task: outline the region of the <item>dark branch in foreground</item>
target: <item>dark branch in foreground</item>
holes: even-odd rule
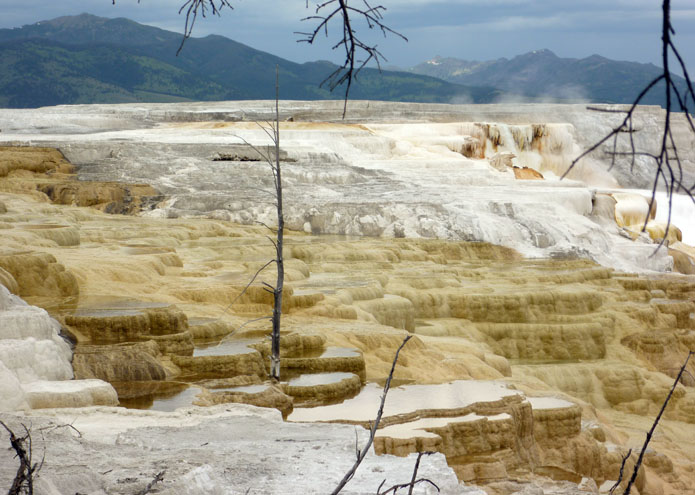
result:
[[[228,0],[186,0],[179,10],[180,15],[184,10],[186,13],[184,31],[182,41],[176,53],[177,57],[182,50],[186,40],[191,36],[194,25],[199,15],[204,18],[209,14],[220,16],[220,12],[225,6],[232,10],[233,7]]]
[[[440,489],[436,484],[427,478],[423,478],[417,479],[417,474],[420,462],[423,455],[431,455],[436,452],[427,451],[423,452],[419,452],[415,464],[412,477],[410,483],[398,484],[394,485],[382,492],[381,489],[386,480],[381,483],[377,490],[377,495],[385,495],[391,492],[395,495],[398,490],[408,488],[408,495],[412,495],[414,487],[418,484],[423,483],[427,483],[431,485],[440,493]]]
[[[643,460],[644,455],[648,447],[649,443],[658,424],[688,364],[690,357],[694,355],[695,351],[689,351],[689,352],[679,372],[674,380],[673,385],[663,403],[661,408],[650,429],[647,433],[638,458],[633,470],[632,475],[622,495],[629,495],[632,486],[637,478],[638,472]]]
[[[629,449],[625,456],[622,459],[618,478],[614,485],[610,488],[609,495],[613,495],[614,491],[618,488],[623,479],[624,475],[624,470],[626,462],[632,454],[632,449]]]
[[[227,7],[233,10],[230,0],[186,0],[180,8],[178,12],[180,14],[185,11],[186,13],[183,37],[176,53],[177,57],[182,50],[186,40],[191,36],[196,21],[199,15],[204,18],[210,14],[220,16],[222,8]],[[117,0],[112,0],[114,6]]]
[[[318,21],[316,27],[311,32],[295,32],[302,37],[296,41],[312,44],[322,31],[328,37],[328,26],[334,18],[342,20],[342,37],[333,45],[332,49],[343,49],[345,58],[343,64],[323,80],[319,86],[327,85],[331,91],[346,83],[343,113],[344,119],[347,111],[347,103],[353,82],[364,67],[373,60],[381,72],[381,63],[387,60],[375,45],[369,44],[363,37],[358,36],[357,21],[371,30],[376,28],[385,38],[389,33],[408,42],[407,38],[384,24],[383,15],[387,8],[382,5],[371,6],[368,0],[353,0],[360,3],[358,8],[349,4],[350,0],[325,0],[316,3],[314,15],[303,18],[302,20]],[[177,57],[190,37],[199,16],[205,18],[209,15],[220,16],[222,10],[226,7],[233,11],[231,0],[185,0],[178,11],[179,15],[185,12],[185,20],[183,36],[176,53]],[[116,0],[111,1],[115,6]]]
[[[162,471],[157,473],[151,482],[148,483],[145,488],[136,493],[136,495],[146,495],[152,492],[152,490],[156,484],[164,480],[164,475],[166,471]]]
[[[383,413],[386,398],[388,393],[400,352],[405,345],[413,337],[411,335],[406,336],[396,352],[389,375],[386,381],[379,409],[376,417],[371,429],[367,443],[361,451],[358,450],[358,456],[353,466],[348,471],[332,493],[332,495],[338,494],[353,477],[357,469],[369,451],[372,444]],[[419,466],[419,457],[418,464]]]
[[[43,460],[39,463],[32,463],[32,440],[30,432],[25,425],[21,425],[24,429],[24,435],[18,437],[4,422],[0,421],[0,425],[9,433],[11,447],[15,452],[15,456],[19,461],[20,464],[12,484],[7,495],[33,495],[33,482],[34,478],[43,465]]]
[[[683,112],[691,131],[695,134],[695,123],[688,110],[688,98],[695,104],[695,90],[685,64],[671,37],[676,34],[670,22],[670,0],[664,0],[662,6],[662,55],[663,73],[654,79],[641,91],[628,110],[599,109],[595,107],[586,107],[590,110],[608,113],[624,113],[625,116],[621,123],[608,134],[573,160],[568,169],[561,177],[565,178],[578,162],[612,139],[611,168],[615,165],[616,156],[626,155],[632,158],[631,167],[634,167],[636,156],[646,156],[654,160],[655,166],[650,204],[650,212],[654,206],[657,188],[662,183],[668,196],[668,219],[665,233],[658,247],[663,245],[668,235],[671,219],[673,195],[677,193],[685,193],[695,202],[695,184],[685,184],[682,165],[678,150],[671,128],[672,112]],[[635,131],[633,125],[633,117],[637,107],[643,99],[656,85],[663,81],[665,86],[666,110],[659,151],[655,153],[646,153],[636,150],[633,135]],[[682,70],[687,85],[683,94],[673,80],[669,65],[669,55],[674,55],[678,62],[677,66]],[[619,135],[629,133],[629,152],[618,152],[617,148]],[[647,215],[641,231],[645,230],[650,216]]]
[[[387,60],[375,45],[370,45],[358,36],[354,21],[360,18],[369,29],[377,28],[383,35],[392,34],[408,42],[406,37],[390,28],[383,23],[383,14],[386,10],[385,6],[379,5],[372,7],[367,0],[361,0],[361,5],[357,7],[349,6],[349,0],[326,0],[317,4],[315,10],[315,15],[309,16],[301,20],[318,21],[316,26],[312,32],[296,32],[302,37],[297,41],[313,44],[317,37],[322,32],[328,37],[328,26],[333,19],[337,18],[342,19],[342,37],[331,49],[344,49],[345,57],[343,64],[322,81],[320,86],[327,84],[331,92],[340,85],[346,83],[343,113],[345,119],[347,107],[347,102],[352,84],[360,72],[371,60],[375,61],[381,72],[381,62]],[[360,60],[359,55],[365,57]]]

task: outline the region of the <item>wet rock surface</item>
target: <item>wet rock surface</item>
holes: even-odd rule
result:
[[[663,276],[639,277],[616,273],[587,261],[524,260],[510,249],[482,243],[460,243],[436,240],[327,238],[288,233],[288,262],[293,274],[287,288],[282,348],[284,381],[279,389],[266,385],[269,325],[263,321],[241,325],[270,311],[270,300],[257,287],[227,308],[270,251],[261,228],[236,226],[223,221],[129,218],[129,247],[123,250],[123,221],[116,217],[49,205],[54,218],[71,218],[89,241],[43,249],[81,284],[78,302],[52,306],[77,342],[73,364],[78,377],[109,379],[125,406],[173,411],[179,407],[243,402],[277,409],[291,418],[313,411],[319,421],[332,408],[358,400],[370,389],[376,399],[395,353],[408,327],[415,335],[401,355],[391,395],[395,404],[416,404],[398,397],[424,383],[436,385],[463,379],[492,391],[482,380],[503,380],[517,387],[512,403],[477,400],[468,409],[451,403],[386,415],[375,446],[377,452],[405,455],[432,448],[444,453],[460,478],[486,487],[489,492],[507,493],[501,480],[513,477],[527,485],[577,483],[586,477],[599,485],[615,477],[625,450],[624,431],[634,432],[635,445],[641,440],[636,428],[618,427],[654,417],[670,384],[669,364],[690,346],[692,282],[688,277]],[[664,476],[647,467],[646,477],[673,489],[688,476],[681,468],[687,449],[667,437],[655,440],[655,450],[673,462],[675,475]],[[671,428],[684,432],[694,424],[692,384],[680,385],[664,418]],[[45,214],[45,204],[7,194],[3,201],[38,218]],[[379,405],[373,400],[361,409],[363,418],[336,417],[332,420],[368,425]],[[603,436],[582,427],[582,420],[596,421],[595,411],[613,418],[602,426]],[[531,407],[535,396],[549,396],[566,405],[559,408]],[[454,397],[451,392],[440,392],[425,401],[434,404],[436,397]],[[174,256],[181,262],[162,263],[160,255]],[[108,267],[93,261],[109,257]],[[400,311],[386,311],[393,300]],[[41,398],[39,387],[30,400]],[[273,280],[271,271],[260,279]]]
[[[459,479],[479,484],[487,493],[597,493],[599,487],[613,484],[627,449],[639,447],[673,380],[675,363],[681,362],[694,341],[693,301],[695,297],[693,277],[651,273],[639,276],[621,273],[583,259],[581,243],[567,249],[536,224],[529,231],[535,244],[554,259],[526,259],[512,248],[481,242],[410,238],[415,231],[400,221],[393,225],[393,239],[310,235],[326,226],[359,222],[355,232],[391,236],[390,226],[370,206],[351,202],[343,215],[323,206],[297,225],[307,233],[287,232],[281,385],[266,383],[269,325],[265,319],[247,323],[270,314],[272,299],[260,283],[275,279],[271,268],[230,307],[257,269],[273,256],[264,228],[231,223],[235,215],[207,214],[214,218],[175,218],[184,212],[208,211],[169,204],[150,216],[110,216],[99,211],[52,203],[32,191],[0,193],[6,213],[0,214],[4,234],[0,263],[0,282],[32,303],[47,308],[74,342],[72,365],[76,376],[110,382],[85,381],[79,392],[38,380],[39,361],[19,362],[7,356],[34,354],[40,345],[22,341],[42,335],[41,324],[12,324],[13,333],[3,336],[0,394],[12,410],[114,403],[114,388],[124,406],[153,409],[151,412],[85,410],[85,428],[107,437],[116,423],[161,427],[152,440],[151,467],[176,464],[168,493],[214,489],[229,481],[216,454],[189,448],[170,423],[183,424],[180,414],[162,415],[157,412],[198,405],[184,414],[194,421],[225,409],[243,411],[259,420],[265,414],[234,404],[236,401],[278,410],[292,420],[335,421],[367,426],[373,420],[394,353],[408,332],[415,335],[401,354],[386,414],[375,444],[376,453],[408,455],[433,448],[443,454]],[[548,139],[568,130],[517,126],[475,126],[464,129],[477,138],[449,141],[452,127],[296,123],[288,129],[287,161],[289,185],[301,188],[302,174],[320,174],[325,188],[372,190],[386,203],[396,179],[400,185],[420,173],[405,155],[402,175],[384,180],[373,157],[355,159],[355,147],[376,155],[426,142],[430,153],[487,156],[487,146],[503,147],[506,130],[520,151],[537,152],[538,139]],[[684,379],[665,414],[639,478],[640,493],[682,493],[694,482],[688,460],[695,454],[691,432],[695,423],[694,383]],[[589,194],[574,184],[564,192],[594,225],[624,226],[625,246],[633,246],[628,229],[646,215],[642,199]],[[118,475],[51,474],[51,484],[90,478],[85,489],[118,494],[146,481],[128,457],[125,437]],[[333,133],[336,142],[352,151],[329,162],[330,170],[313,166],[302,150],[312,132]],[[101,146],[70,143],[74,156],[117,167],[132,156],[127,144],[104,158]],[[259,173],[242,145],[208,158],[219,166],[241,166],[250,181]],[[179,124],[177,133],[247,132],[252,126]],[[488,212],[515,222],[528,214],[516,202],[497,201]],[[177,175],[188,154],[200,153],[201,144],[179,143],[168,148],[184,157],[171,169]],[[572,224],[600,250],[613,245],[581,222]],[[424,205],[418,220],[439,237],[436,217]],[[84,440],[65,439],[74,452],[103,452]],[[666,232],[656,227],[641,236],[645,247]],[[260,215],[242,202],[227,211],[247,212],[250,220]],[[276,492],[275,478],[261,478],[264,492]],[[14,316],[4,308],[1,316],[34,322],[35,316]],[[207,459],[193,468],[173,459]],[[456,394],[455,387],[476,387],[479,393]],[[183,174],[190,182],[207,164]],[[627,257],[639,266],[641,254],[627,250]],[[354,457],[354,432],[345,448]],[[170,438],[178,450],[162,454]],[[412,212],[395,204],[401,219]],[[383,151],[373,136],[392,144]],[[65,468],[58,461],[50,473],[60,473]],[[201,444],[211,440],[196,429]],[[438,206],[442,218],[452,213]]]
[[[654,255],[647,239],[629,242],[613,227],[598,226],[586,218],[591,212],[594,193],[620,192],[621,188],[650,188],[654,173],[646,157],[639,156],[633,167],[627,157],[619,157],[609,173],[602,157],[589,157],[572,170],[567,181],[558,181],[573,159],[617,124],[617,114],[587,111],[582,105],[429,105],[356,102],[350,120],[341,122],[333,102],[281,102],[281,114],[294,117],[284,124],[281,157],[284,164],[286,226],[314,233],[397,237],[402,236],[485,241],[508,246],[530,256],[549,256],[555,252],[578,255],[624,270],[667,269],[671,266],[665,255]],[[207,107],[203,104],[159,105],[108,105],[7,112],[6,140],[57,146],[78,167],[80,179],[150,184],[169,197],[154,214],[171,217],[200,215],[248,224],[258,220],[270,223],[274,213],[261,191],[270,185],[270,178],[249,145],[266,146],[267,136],[250,120],[255,115],[268,119],[271,105],[261,102],[226,102]],[[661,110],[646,106],[637,114],[639,132],[633,135],[638,149],[649,152],[659,145],[657,128]],[[686,196],[676,195],[672,223],[688,225],[693,213]],[[677,118],[673,125],[684,150],[692,150],[684,123]],[[684,183],[691,183],[695,175],[693,156],[682,156]],[[511,157],[512,166],[494,167],[495,156]],[[515,172],[526,178],[542,176],[544,180],[515,180]],[[669,216],[665,208],[656,212],[662,222]],[[666,204],[661,194],[658,203]]]

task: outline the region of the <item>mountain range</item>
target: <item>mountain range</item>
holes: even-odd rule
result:
[[[60,104],[265,99],[274,99],[275,65],[279,67],[282,99],[342,99],[342,87],[332,92],[319,84],[338,66],[325,61],[298,64],[217,35],[189,39],[177,57],[181,34],[137,23],[125,18],[112,19],[83,14],[63,17],[11,29],[0,29],[0,107],[26,108]],[[537,50],[514,58],[480,62],[438,57],[403,71],[382,71],[365,68],[349,92],[352,99],[450,103],[455,102],[487,103],[504,100],[541,101],[550,98],[556,101],[581,101],[629,103],[661,69],[653,65],[613,61],[596,55],[583,59],[559,58],[549,50]],[[665,96],[656,87],[642,102],[662,105]],[[685,79],[676,77],[677,85],[684,86]]]
[[[0,30],[0,107],[35,107],[48,105],[78,103],[159,102],[198,100],[268,99],[275,97],[275,65],[279,66],[282,99],[338,99],[342,97],[341,87],[332,92],[319,84],[337,67],[328,62],[295,63],[217,35],[188,39],[181,53],[176,56],[182,34],[140,24],[124,18],[111,19],[82,14],[53,19],[18,28]],[[381,74],[375,69],[364,69],[351,89],[350,98],[362,99],[431,102],[448,102],[459,99],[478,102],[489,102],[500,97],[501,92],[493,88],[468,87],[409,72],[385,72]]]
[[[409,72],[435,77],[456,84],[496,87],[505,92],[537,99],[541,98],[612,103],[632,103],[641,90],[662,73],[662,69],[652,64],[612,60],[596,55],[580,59],[559,57],[546,48],[517,56],[511,59],[503,58],[484,62],[438,57],[410,68]],[[665,99],[664,85],[660,84],[644,97],[641,103],[662,105]],[[685,89],[686,79],[672,74],[674,82],[681,90]]]

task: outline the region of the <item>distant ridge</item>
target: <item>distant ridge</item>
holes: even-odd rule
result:
[[[645,86],[663,71],[652,64],[610,60],[597,54],[581,59],[559,57],[546,48],[520,55],[511,59],[503,58],[483,62],[437,57],[408,69],[413,73],[432,76],[457,84],[491,86],[509,93],[520,94],[535,98],[541,97],[609,103],[631,103]],[[664,85],[653,88],[643,101],[644,104],[664,105]],[[673,75],[678,87],[685,88],[686,79]]]
[[[295,63],[217,35],[189,39],[180,55],[176,56],[182,34],[144,25],[125,18],[108,19],[88,14],[66,16],[17,28],[0,30],[0,107],[34,107],[60,104],[138,102],[168,102],[198,100],[274,99],[274,78],[276,64],[280,67],[281,95],[282,99],[341,99],[340,88],[332,93],[318,85],[336,66],[327,62]],[[365,69],[351,90],[351,98],[356,99],[425,102],[446,102],[457,101],[490,102],[504,95],[501,91],[488,87],[468,87],[427,76],[405,72],[385,72],[381,75],[376,69]]]
[[[189,39],[180,55],[176,56],[182,34],[140,24],[125,18],[105,18],[87,14],[60,17],[13,29],[0,29],[0,107],[34,107],[61,104],[92,103],[202,101],[242,99],[272,99],[274,95],[274,67],[280,66],[281,98],[307,100],[340,99],[343,93],[339,88],[332,93],[318,84],[337,67],[325,61],[298,64],[217,35]],[[662,70],[653,65],[611,60],[597,55],[579,59],[557,57],[551,50],[542,49],[514,57],[481,62],[437,57],[405,71],[385,71],[380,74],[376,69],[364,69],[351,91],[351,99],[445,103],[456,102],[488,103],[498,101],[538,101],[628,103]],[[663,87],[656,86],[641,103],[664,105]],[[685,79],[674,75],[677,86],[684,87]]]

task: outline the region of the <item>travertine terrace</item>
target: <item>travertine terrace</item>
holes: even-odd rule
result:
[[[641,192],[648,170],[630,177],[621,166],[610,176],[596,159],[567,182],[557,180],[569,155],[609,124],[605,115],[590,117],[578,107],[482,107],[357,103],[350,122],[336,122],[333,103],[284,103],[281,156],[287,171],[288,217],[286,284],[283,325],[283,383],[266,382],[268,320],[249,321],[269,314],[272,298],[260,284],[274,280],[272,270],[265,271],[242,297],[236,298],[259,267],[273,255],[266,228],[253,222],[273,219],[262,189],[267,178],[256,154],[237,137],[262,146],[261,133],[252,121],[268,117],[263,102],[210,105],[91,106],[2,112],[0,126],[7,147],[0,149],[0,228],[0,281],[7,289],[0,293],[0,419],[16,426],[21,421],[46,429],[46,464],[39,488],[45,492],[133,493],[161,469],[169,472],[160,488],[164,493],[280,493],[283,476],[291,476],[301,492],[327,492],[352,462],[355,433],[343,424],[369,426],[394,354],[406,334],[415,334],[401,355],[369,464],[349,493],[374,492],[383,477],[391,483],[408,482],[416,452],[439,451],[423,467],[422,475],[437,478],[445,493],[605,493],[616,480],[624,454],[639,447],[688,350],[695,346],[695,282],[691,274],[693,218],[685,203],[677,202],[669,249],[652,256],[663,227]],[[695,383],[689,374],[678,386],[638,476],[638,493],[688,493],[695,484]],[[14,470],[9,451],[0,456],[0,481],[10,480]],[[68,466],[66,458],[89,455],[95,467]],[[656,125],[657,109],[645,109],[644,130]],[[84,433],[84,439],[52,426],[69,423]],[[652,215],[648,235],[635,227]],[[283,457],[294,456],[291,471],[284,471]],[[248,470],[262,456],[268,464]]]

